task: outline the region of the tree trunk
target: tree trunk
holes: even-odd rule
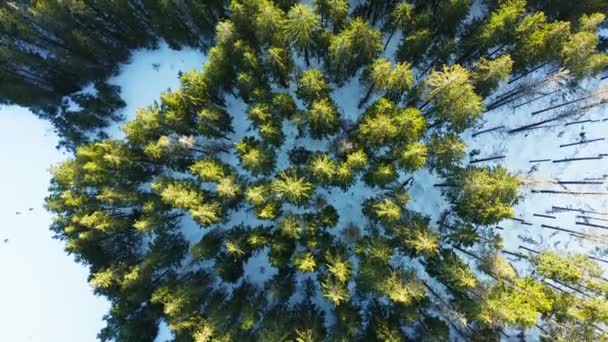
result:
[[[536,67],[532,68],[531,70],[527,71],[513,79],[509,81],[508,80],[508,84],[511,84],[528,75],[543,67],[548,64],[549,64],[549,62],[545,62]]]
[[[383,51],[387,51],[386,50],[389,44],[393,37],[396,30],[394,28],[389,35],[383,49]]]
[[[306,66],[308,67],[310,66],[309,53],[308,48],[305,48],[304,51],[304,55]]]
[[[366,91],[366,95],[359,101],[358,105],[358,109],[361,109],[366,102],[367,104],[367,102],[371,96],[375,88],[375,83],[372,83],[369,87],[367,93]]]

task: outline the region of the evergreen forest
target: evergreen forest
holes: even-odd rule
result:
[[[608,284],[602,259],[582,253],[548,249],[505,250],[500,223],[517,219],[514,210],[530,180],[509,170],[509,165],[479,163],[470,159],[463,133],[481,122],[488,111],[509,106],[539,84],[519,83],[542,70],[541,84],[559,77],[561,87],[575,93],[580,85],[603,76],[608,66],[608,41],[597,32],[607,29],[608,0],[23,0],[0,2],[0,100],[25,106],[52,122],[72,158],[54,167],[46,207],[55,217],[50,229],[65,245],[66,251],[90,269],[89,284],[112,304],[98,337],[101,341],[155,341],[161,322],[168,326],[176,342],[240,341],[608,341]],[[126,115],[119,88],[106,82],[137,48],[153,48],[163,41],[175,48],[196,47],[209,57],[199,70],[180,73],[180,88],[164,91],[157,103],[137,110],[133,119],[122,126],[123,139],[111,139],[103,130]],[[448,209],[436,208],[411,190],[422,170],[442,181],[437,187]],[[68,111],[65,98],[90,83],[98,92],[75,97],[82,110]],[[577,234],[606,247],[606,237]],[[608,102],[602,97],[593,107]]]

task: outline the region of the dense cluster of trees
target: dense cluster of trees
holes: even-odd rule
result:
[[[111,122],[116,111],[122,107],[118,89],[105,84],[106,79],[115,72],[118,64],[125,61],[132,49],[156,46],[160,38],[173,47],[194,46],[206,49],[210,46],[215,24],[226,15],[225,0],[198,1],[194,0],[177,1],[153,0],[83,0],[73,1],[47,0],[39,1],[17,0],[0,2],[0,103],[13,103],[28,107],[55,124],[67,147],[71,148],[88,140],[87,135]],[[99,92],[98,96],[93,95],[76,97],[76,101],[83,109],[63,116],[62,98],[79,90],[88,83],[94,84]],[[96,105],[101,101],[105,106]]]
[[[507,327],[537,328],[549,340],[591,340],[606,337],[602,326],[608,322],[608,289],[597,264],[581,255],[566,256],[547,252],[530,259],[534,272],[520,276],[501,255],[502,243],[491,227],[503,219],[512,217],[520,180],[502,167],[463,166],[465,145],[458,134],[474,124],[484,112],[484,98],[514,72],[522,73],[548,62],[569,70],[574,81],[595,73],[608,64],[606,55],[598,51],[594,31],[605,17],[594,12],[603,2],[588,2],[593,11],[574,5],[567,14],[538,12],[539,1],[488,1],[485,18],[467,21],[472,1],[365,1],[351,9],[347,0],[316,0],[310,5],[268,0],[230,0],[229,17],[216,25],[216,42],[203,69],[182,74],[180,89],[164,92],[159,103],[139,110],[135,119],[124,126],[125,140],[103,140],[79,146],[73,158],[55,167],[47,207],[57,215],[52,230],[66,242],[66,249],[91,268],[90,284],[113,303],[101,340],[152,341],[160,319],[166,321],[178,341],[247,340],[276,341],[366,340],[399,341],[410,339],[447,341],[450,335],[463,339],[499,340]],[[412,173],[426,166],[446,179],[446,196],[454,209],[439,224],[406,207],[411,198],[407,190]],[[331,91],[359,74],[368,91],[351,100],[366,106],[356,123],[348,123]],[[261,285],[246,277],[245,263],[264,252],[276,273]],[[193,20],[164,14],[162,19],[180,21],[173,42],[186,43],[194,17],[206,8],[197,2],[184,1]],[[366,220],[345,225],[354,213],[340,209],[339,202],[352,200],[350,193],[364,188],[374,193],[360,204]],[[247,105],[246,112],[230,112],[226,94],[235,95]],[[395,56],[383,56],[384,47],[400,31],[402,40]],[[128,15],[151,14],[144,24],[163,28],[150,11],[128,11]],[[188,241],[193,224],[204,233],[199,241]],[[235,129],[246,121],[252,128],[243,133]],[[299,137],[288,136],[286,127],[294,128]],[[286,141],[295,139],[301,144],[292,149]]]

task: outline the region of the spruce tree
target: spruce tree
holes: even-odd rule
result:
[[[482,96],[487,96],[498,87],[500,81],[503,81],[507,79],[512,70],[513,62],[509,55],[503,55],[493,60],[488,60],[482,57],[479,61],[475,71],[472,76],[472,82],[475,87],[476,93]]]
[[[478,316],[480,322],[492,326],[500,326],[505,324],[516,325],[524,327],[534,326],[541,315],[551,309],[551,300],[549,292],[545,286],[529,278],[523,278],[515,281],[513,285],[502,281],[495,283],[484,296]]]
[[[483,109],[482,99],[476,94],[469,78],[469,72],[464,68],[459,65],[454,65],[450,67],[444,66],[443,71],[433,71],[429,76],[427,80],[427,99],[433,103],[433,111],[434,115],[439,122],[448,122],[451,128],[457,132],[460,132],[474,123],[482,113]]]
[[[428,165],[440,174],[448,174],[453,170],[460,165],[462,159],[464,158],[466,145],[456,134],[447,134],[443,135],[433,134],[427,146],[428,150]]]
[[[328,65],[334,77],[337,82],[342,82],[353,75],[361,67],[369,64],[379,56],[383,45],[380,32],[370,27],[369,23],[358,18],[351,21],[350,25],[337,35],[332,37],[329,47]]]
[[[321,71],[316,69],[309,69],[301,74],[297,82],[297,88],[296,92],[297,96],[307,104],[311,104],[315,101],[328,97],[331,90],[324,77]]]
[[[276,179],[272,181],[271,186],[272,190],[280,200],[285,200],[290,203],[298,205],[302,205],[309,200],[314,190],[314,186],[303,177],[299,175],[298,171],[294,169],[290,169],[285,171],[282,171]]]
[[[310,65],[310,50],[315,41],[315,36],[321,25],[320,18],[309,6],[302,4],[296,4],[288,11],[285,27],[286,37],[293,45],[297,50],[304,54],[304,57],[307,65]]]
[[[252,137],[246,137],[237,144],[235,148],[243,167],[254,174],[270,174],[274,168],[276,160],[276,155],[273,149],[269,147]]]
[[[447,191],[447,195],[454,206],[454,210],[464,219],[476,224],[488,225],[499,222],[501,219],[513,217],[513,210],[511,207],[517,198],[520,181],[517,177],[510,174],[502,167],[486,168],[470,167],[457,172],[448,180],[455,186]]]
[[[313,3],[316,11],[319,15],[322,22],[331,21],[333,28],[333,32],[336,33],[341,29],[346,22],[347,17],[349,10],[349,5],[348,1],[342,0],[314,0]]]
[[[306,113],[306,120],[309,126],[310,134],[313,138],[318,139],[331,135],[337,132],[340,126],[340,117],[337,111],[337,109],[334,103],[327,99],[322,99],[316,101],[311,104],[310,108]]]

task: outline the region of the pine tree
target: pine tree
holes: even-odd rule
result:
[[[500,279],[513,280],[518,276],[515,270],[505,258],[498,254],[494,255],[488,255],[483,257],[483,261],[480,265],[480,269],[485,272],[491,275]]]
[[[260,1],[259,9],[255,16],[255,34],[257,41],[261,44],[271,44],[274,42],[285,40],[280,36],[284,30],[285,18],[285,13],[275,5],[273,1]]]
[[[327,270],[331,275],[334,278],[340,283],[343,284],[347,283],[351,275],[352,271],[352,266],[350,262],[342,255],[338,252],[334,253],[328,251],[325,256]]]
[[[383,47],[382,40],[382,36],[380,32],[370,27],[368,23],[362,19],[356,18],[349,25],[349,26],[337,35],[331,38],[329,49],[329,60],[328,65],[336,81],[340,83],[352,76],[361,67],[369,64],[378,57]]]
[[[433,71],[429,76],[427,80],[427,90],[428,92],[427,101],[432,101],[434,107],[433,110],[434,115],[439,122],[447,122],[454,131],[460,132],[471,125],[481,116],[483,109],[482,99],[475,93],[469,78],[469,72],[464,68],[459,65],[444,66],[443,71]]]
[[[227,133],[232,132],[232,119],[226,111],[217,107],[210,107],[208,108],[203,108],[198,114],[199,125],[198,126],[198,131],[201,135],[212,138],[221,138],[225,137]]]
[[[394,152],[397,165],[405,172],[412,172],[422,168],[426,164],[427,158],[427,148],[425,144],[419,143],[412,143],[399,148]]]
[[[242,166],[253,174],[262,174],[266,175],[271,173],[275,167],[276,155],[273,149],[263,144],[254,138],[250,137],[246,137],[237,144],[235,148],[237,153],[239,156]]]
[[[418,229],[413,229],[405,235],[403,243],[406,250],[410,250],[414,255],[422,255],[426,257],[432,256],[438,253],[439,243],[439,235],[433,232],[428,229]]]
[[[414,24],[412,7],[410,3],[404,2],[406,3],[399,3],[391,13],[390,21],[388,24],[390,31],[389,36],[385,45],[385,50],[390,42],[396,30],[401,30],[405,32],[413,28],[413,24]]]
[[[313,254],[309,252],[306,252],[295,256],[294,260],[294,264],[297,269],[302,272],[306,273],[313,272],[316,268],[317,266],[315,258]]]
[[[315,223],[322,229],[328,229],[335,228],[339,222],[340,216],[338,212],[334,206],[330,205],[326,205],[321,209],[317,212],[316,218],[315,216],[316,221]]]
[[[422,61],[425,54],[433,40],[433,32],[427,28],[421,28],[407,34],[403,39],[400,44],[397,51],[397,59],[400,61],[406,61],[414,65],[416,65]]]
[[[344,162],[337,165],[335,172],[335,181],[334,179],[335,184],[344,190],[350,188],[355,182],[355,172],[351,166],[348,163]]]
[[[335,306],[342,304],[348,300],[350,296],[348,289],[345,284],[335,281],[336,280],[327,279],[321,283],[321,291],[323,295],[329,302]]]
[[[205,157],[190,166],[190,171],[194,174],[198,176],[203,182],[219,182],[221,179],[229,174],[229,167],[218,159],[210,157]]]
[[[314,0],[313,2],[315,10],[321,18],[321,22],[331,21],[333,28],[333,32],[336,33],[341,29],[346,22],[347,17],[349,10],[349,5],[348,1],[342,0]]]
[[[297,88],[296,92],[297,96],[307,104],[311,104],[316,101],[329,97],[331,90],[324,77],[321,71],[317,69],[309,69],[301,74],[297,82]]]
[[[363,210],[364,214],[374,221],[377,221],[389,224],[396,222],[401,219],[403,211],[401,207],[393,200],[389,198],[373,198],[365,201],[363,205]]]
[[[471,80],[475,87],[476,92],[481,96],[486,97],[498,87],[500,81],[503,81],[507,79],[512,70],[513,62],[509,55],[503,55],[493,60],[488,60],[482,57],[479,61],[475,71],[472,75]]]
[[[370,106],[363,117],[361,122],[359,125],[357,132],[361,140],[370,146],[379,146],[387,144],[397,137],[399,132],[393,120],[394,114],[395,116],[396,107],[393,103],[386,99],[381,99]]]
[[[439,254],[429,259],[426,270],[429,274],[435,277],[444,284],[458,291],[462,291],[475,288],[478,282],[473,272],[468,266],[457,254],[450,250],[442,249]]]
[[[455,35],[461,23],[467,16],[472,4],[472,0],[451,0],[439,2],[439,7],[434,13],[436,17],[441,19],[442,23],[438,28],[439,31],[447,35],[451,36]]]
[[[267,51],[265,60],[272,77],[274,81],[283,87],[288,87],[291,80],[291,76],[294,67],[294,63],[291,57],[291,49],[287,47],[273,46],[268,49]]]
[[[473,223],[485,225],[496,223],[502,219],[513,216],[513,209],[511,207],[518,197],[519,181],[517,177],[510,174],[502,167],[487,168],[469,167],[456,173],[449,181],[454,184],[454,187],[449,189],[447,194],[454,206],[455,211],[459,214],[460,217]]]
[[[595,33],[583,31],[572,35],[568,41],[564,43],[561,52],[563,62],[565,67],[569,69],[579,79],[597,74],[605,68],[608,64],[608,57],[605,53],[597,52],[596,48],[598,43],[598,38]]]
[[[265,184],[250,184],[245,191],[245,199],[252,205],[256,206],[264,204],[267,200],[270,193],[269,185]]]
[[[434,134],[431,138],[427,146],[428,148],[428,164],[430,168],[436,171],[441,175],[448,174],[453,170],[460,165],[461,160],[464,158],[466,145],[456,134],[447,133],[449,134],[442,135]]]
[[[433,316],[428,316],[419,322],[421,323],[417,328],[416,339],[425,342],[442,342],[449,341],[450,329],[448,325],[441,319],[437,317]]]
[[[217,229],[215,229],[208,232],[195,244],[190,248],[190,253],[195,259],[200,260],[205,260],[210,259],[215,257],[222,247],[223,243],[224,233]]]
[[[540,254],[532,259],[536,271],[540,276],[564,283],[576,288],[584,288],[602,293],[607,293],[608,287],[600,280],[604,272],[598,264],[594,261],[589,259],[586,255],[580,254],[562,255],[548,251]]]
[[[578,31],[581,32],[585,31],[590,32],[595,32],[598,28],[606,19],[606,15],[599,12],[597,12],[590,15],[584,14],[580,16],[578,24]]]
[[[352,62],[354,66],[353,71],[357,70],[360,66],[364,66],[370,63],[377,58],[381,51],[382,47],[382,36],[380,32],[370,26],[368,22],[358,19],[354,19],[350,24],[350,26],[344,32],[351,42],[352,53]]]
[[[366,95],[362,100],[360,104],[365,103],[374,91],[380,91],[388,98],[397,103],[401,100],[403,96],[412,85],[414,80],[410,63],[397,63],[393,69],[389,60],[383,59],[377,59],[366,69],[362,75],[364,82],[368,84],[369,89]]]
[[[284,236],[288,238],[296,240],[300,239],[303,229],[303,222],[302,224],[301,219],[298,215],[290,214],[286,214],[278,225],[280,233]]]
[[[287,239],[278,234],[272,236],[270,244],[269,260],[272,266],[281,269],[286,269],[289,263],[296,246],[292,239]]]
[[[315,183],[323,185],[328,185],[332,183],[334,178],[335,170],[335,161],[330,158],[327,154],[323,154],[319,153],[314,155],[311,157],[307,166],[308,171]]]
[[[306,114],[311,136],[316,139],[319,139],[335,133],[340,129],[340,117],[337,111],[337,109],[334,103],[327,99],[321,99],[313,102]]]
[[[484,324],[496,326],[513,325],[517,325],[523,327],[529,327],[534,326],[541,314],[551,309],[551,302],[549,292],[545,286],[529,278],[523,278],[515,281],[513,285],[500,281],[494,284],[484,296],[478,316],[479,321]]]
[[[186,210],[191,214],[195,221],[203,226],[208,226],[222,221],[222,212],[220,204],[211,199],[207,199],[204,193],[196,188],[194,184],[188,182],[167,180],[158,180],[152,184],[152,189],[158,192],[165,203],[169,204],[181,209]]]
[[[380,146],[398,142],[408,143],[418,141],[422,136],[426,128],[426,123],[419,110],[412,108],[407,108],[400,111],[392,101],[382,98],[370,106],[361,120],[357,131],[359,138],[364,144],[374,146]]]
[[[279,199],[287,201],[292,204],[301,205],[307,202],[310,198],[315,189],[314,186],[303,177],[298,174],[297,170],[293,169],[291,169],[280,172],[277,178],[271,182],[271,186],[273,191]]]
[[[531,15],[526,16],[515,30],[515,38],[517,49],[513,51],[512,56],[515,62],[516,70],[521,70],[530,66],[535,66],[544,62],[551,61],[558,61],[560,56],[561,46],[569,39],[570,33],[570,23],[559,21],[548,23],[545,15],[541,12],[537,12]]]
[[[220,179],[217,184],[215,190],[219,198],[231,202],[235,202],[241,196],[242,192],[242,186],[237,178],[233,176],[228,176]]]
[[[275,93],[272,98],[271,105],[271,110],[275,116],[280,119],[291,119],[295,115],[297,111],[297,107],[295,101],[292,96],[286,93]]]
[[[365,175],[365,180],[368,185],[372,186],[376,186],[383,187],[397,180],[398,175],[397,171],[392,163],[387,161],[382,161],[377,163],[372,164]]]
[[[514,0],[501,3],[499,7],[491,13],[487,21],[482,27],[480,31],[479,38],[482,47],[487,48],[501,44],[505,44],[510,42],[514,39],[513,35],[519,20],[525,12],[526,1],[522,0]]]
[[[388,278],[382,280],[382,284],[380,286],[380,290],[392,301],[404,305],[411,305],[422,300],[426,297],[426,289],[420,280],[418,279],[413,271],[405,271],[407,272],[395,271],[397,272],[392,272]]]
[[[287,39],[292,43],[297,50],[304,54],[304,57],[307,65],[310,65],[309,56],[311,47],[314,43],[316,34],[321,26],[320,17],[308,6],[304,4],[297,4],[290,9],[287,15],[285,30]]]

